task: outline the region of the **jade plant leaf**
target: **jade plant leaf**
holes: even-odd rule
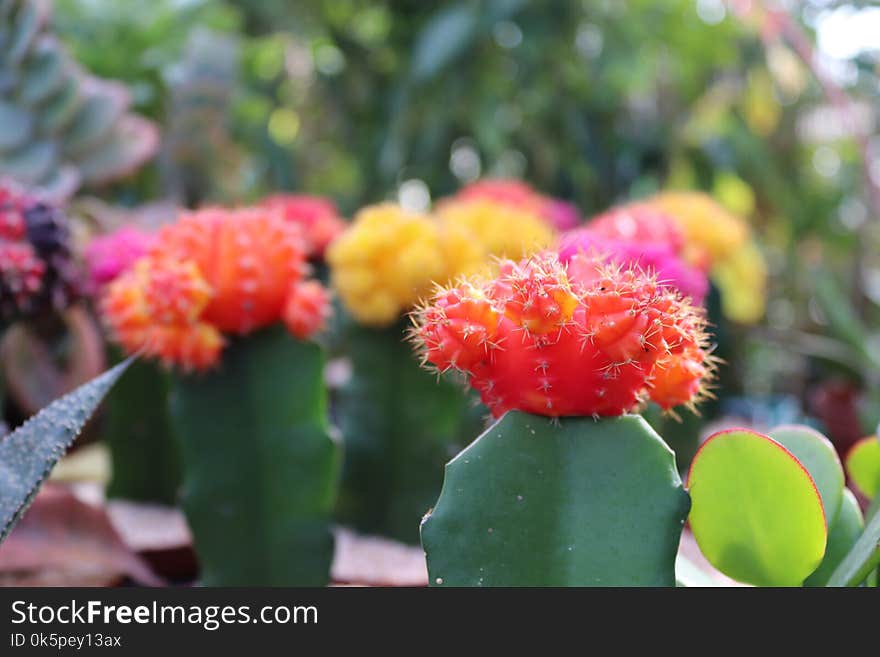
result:
[[[693,460],[688,477],[688,487],[692,500],[690,525],[701,551],[718,570],[739,581],[760,586],[799,586],[817,568],[825,552],[827,533],[821,497],[808,471],[786,448],[767,436],[743,428],[716,433],[705,442]]]
[[[424,520],[420,529],[432,586],[674,586],[677,549],[689,505],[671,450],[640,416],[632,415],[595,421],[589,418],[551,418],[509,411],[447,465],[443,488],[435,508]]]
[[[843,497],[845,478],[843,469],[836,451],[831,442],[819,432],[805,425],[783,425],[772,430],[767,434],[792,453],[808,471],[814,482],[821,497],[827,526],[831,527],[834,523]]]
[[[850,586],[856,586],[866,580],[880,563],[880,513],[875,513],[873,517],[869,520],[865,530],[832,574],[827,585],[833,587]]]
[[[0,441],[0,542],[4,539],[22,514],[55,464],[65,452],[109,390],[130,364],[130,358],[50,404]]]
[[[841,506],[836,519],[829,532],[825,555],[819,567],[805,582],[805,586],[825,586],[836,568],[853,547],[864,529],[864,520],[861,510],[855,497],[849,489],[844,489]]]
[[[880,441],[875,435],[858,441],[846,455],[846,467],[849,474],[856,486],[866,497],[875,498],[880,492]]]

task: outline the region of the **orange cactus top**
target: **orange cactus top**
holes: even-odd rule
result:
[[[272,323],[295,317],[288,327],[296,337],[306,338],[321,329],[329,312],[329,295],[316,282],[308,281],[308,303],[301,302],[307,272],[306,255],[307,247],[300,228],[274,211],[259,208],[227,209],[212,207],[183,214],[177,222],[162,228],[151,251],[109,286],[102,301],[102,312],[116,340],[130,353],[143,348],[146,354],[187,369],[203,369],[217,363],[223,344],[222,333],[245,334]]]

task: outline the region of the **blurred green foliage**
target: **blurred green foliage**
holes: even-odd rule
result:
[[[669,186],[703,188],[754,220],[773,278],[767,324],[745,337],[736,332],[736,392],[802,394],[813,381],[839,375],[861,384],[877,382],[863,355],[877,352],[880,341],[866,328],[880,321],[880,237],[864,187],[864,167],[850,130],[842,129],[814,73],[784,40],[756,18],[741,19],[719,0],[459,0],[437,3],[414,0],[263,0],[161,0],[118,3],[114,0],[56,0],[55,19],[59,32],[85,65],[99,75],[121,79],[134,88],[137,110],[161,121],[170,137],[156,165],[107,193],[127,203],[171,194],[191,205],[205,200],[246,201],[276,189],[297,189],[333,196],[347,213],[364,203],[394,196],[402,182],[420,179],[436,197],[479,175],[521,175],[543,191],[576,201],[588,215],[616,202]],[[877,131],[878,58],[876,49],[835,64],[838,81],[859,106],[867,136]],[[229,58],[237,64],[223,76],[193,66],[182,74],[198,32],[221,36],[208,51],[210,60]],[[821,12],[859,3],[805,0],[786,5],[809,44]],[[831,284],[840,291],[829,296],[848,305],[846,318],[822,303]],[[873,144],[874,168],[880,171],[880,148]],[[174,145],[195,145],[186,159]],[[822,280],[826,294],[816,294],[815,281]]]

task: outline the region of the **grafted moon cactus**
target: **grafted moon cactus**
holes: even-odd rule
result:
[[[345,306],[360,323],[369,326],[389,326],[424,297],[429,295],[434,285],[472,274],[491,265],[496,257],[520,258],[550,245],[556,237],[555,230],[530,207],[523,208],[481,197],[458,199],[453,197],[439,203],[433,215],[411,213],[394,204],[385,203],[364,208],[358,212],[353,223],[328,249],[327,258],[331,267],[333,283]]]
[[[424,360],[442,372],[454,368],[464,371],[496,418],[512,408],[549,416],[614,416],[624,414],[649,398],[667,410],[679,405],[696,403],[707,392],[703,383],[712,369],[712,360],[708,353],[702,312],[640,270],[609,266],[584,254],[575,256],[567,268],[551,253],[519,262],[503,261],[498,277],[492,280],[470,280],[442,290],[415,315],[414,339],[420,347]]]
[[[329,520],[335,498],[339,449],[328,433],[322,349],[308,340],[321,331],[329,313],[329,295],[317,281],[307,279],[306,244],[299,226],[268,208],[221,209],[209,208],[183,215],[176,223],[162,228],[148,254],[108,285],[101,307],[114,336],[126,351],[141,352],[174,368],[168,398],[172,426],[181,446],[183,506],[191,525],[205,583],[235,585],[326,584],[334,546]]]
[[[498,205],[506,206],[537,214],[545,221],[558,230],[569,230],[581,221],[580,213],[574,204],[540,194],[526,183],[520,180],[500,178],[486,178],[470,183],[459,190],[453,198],[460,200],[469,200],[478,199],[489,200]]]
[[[134,226],[124,226],[110,233],[93,238],[87,245],[84,255],[89,273],[89,290],[94,294],[111,282],[132,265],[135,261],[148,254],[155,241],[155,235]]]
[[[323,259],[326,249],[345,229],[347,223],[339,216],[336,206],[328,199],[321,197],[297,194],[277,194],[268,197],[261,202],[262,206],[280,211],[285,219],[298,225],[302,228],[307,241],[309,258],[318,260]]]
[[[751,228],[746,220],[730,212],[711,197],[701,192],[667,191],[646,200],[647,204],[675,219],[685,237],[684,252],[689,262],[708,271],[721,292],[722,309],[728,318],[747,324],[757,322],[764,314],[766,299],[767,268],[762,254],[752,236]]]
[[[432,300],[415,314],[413,336],[426,364],[441,371],[461,369],[499,420],[447,465],[444,486],[436,506],[423,519],[422,536],[432,585],[671,585],[674,581],[675,552],[690,503],[676,471],[673,453],[639,416],[626,415],[649,397],[665,409],[698,403],[714,365],[708,352],[702,312],[637,268],[610,266],[580,253],[566,267],[553,252],[519,262],[503,261],[494,280],[473,278],[439,290]]]
[[[311,286],[305,294],[301,289],[307,269],[305,244],[300,228],[270,210],[209,208],[183,215],[179,221],[162,229],[148,255],[111,283],[105,293],[102,307],[109,326],[118,342],[131,353],[143,348],[145,354],[188,369],[205,369],[217,363],[224,344],[223,333],[243,335],[289,317],[291,332],[297,337],[306,338],[321,329],[329,309],[329,298]]]
[[[72,259],[70,230],[66,216],[60,209],[30,194],[8,181],[0,181],[0,325],[22,318],[63,310],[80,291],[81,283]]]
[[[491,198],[449,199],[438,203],[436,213],[441,224],[445,227],[467,235],[481,248],[483,260],[488,260],[491,256],[517,258],[528,255],[551,245],[557,235],[554,229],[535,209],[528,206],[524,207],[498,202]]]
[[[356,215],[353,223],[328,250],[327,258],[331,268],[333,284],[347,310],[362,324],[379,327],[391,325],[404,312],[430,291],[434,281],[448,279],[454,260],[460,257],[457,251],[447,247],[447,243],[436,222],[428,216],[407,212],[399,206],[386,203],[362,208]],[[472,261],[476,261],[480,254],[472,249]]]

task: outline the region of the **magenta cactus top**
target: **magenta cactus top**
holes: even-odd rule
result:
[[[95,291],[112,281],[137,260],[148,252],[155,240],[155,236],[138,228],[131,226],[124,226],[116,231],[93,239],[85,249],[85,258],[89,269],[91,289]]]
[[[697,304],[702,304],[708,292],[709,284],[704,272],[687,264],[676,252],[673,245],[662,243],[650,243],[611,238],[596,234],[588,227],[568,232],[562,238],[559,250],[559,255],[562,262],[568,263],[574,255],[580,252],[591,255],[604,256],[610,261],[629,267],[635,265],[645,271],[654,273],[661,284],[674,288]]]

